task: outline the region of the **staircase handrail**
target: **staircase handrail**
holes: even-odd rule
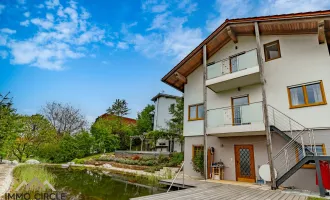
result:
[[[301,126],[305,129],[307,129],[307,128],[295,120],[290,117],[284,113],[280,111],[274,107],[268,104],[268,106],[280,113],[288,118],[296,123]]]
[[[167,191],[167,194],[169,192],[171,188],[174,183],[174,182],[181,171],[184,165],[184,162],[183,162],[179,170],[176,174],[176,175],[172,181],[170,186]]]
[[[305,129],[301,131],[285,145],[281,148],[275,156],[273,156],[273,159],[277,158],[281,153],[285,149],[290,145],[295,142],[298,142],[295,140],[299,137],[301,137],[301,134],[307,130],[310,130],[306,128]]]

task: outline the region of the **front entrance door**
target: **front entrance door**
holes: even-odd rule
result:
[[[250,182],[255,182],[255,177],[256,179],[255,173],[254,154],[253,145],[235,145],[235,159],[236,175],[236,179],[237,181]]]

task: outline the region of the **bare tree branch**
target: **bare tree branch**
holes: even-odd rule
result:
[[[80,130],[86,128],[87,122],[85,118],[81,113],[80,109],[77,109],[72,106],[68,104],[64,105],[60,103],[54,102],[50,103],[47,103],[45,107],[42,108],[42,112],[43,114],[50,122],[57,131],[58,136],[59,135],[63,135],[65,133],[73,134]]]

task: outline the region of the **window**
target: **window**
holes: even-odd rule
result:
[[[232,123],[234,126],[237,125],[242,125],[244,120],[242,118],[242,106],[250,104],[249,103],[249,97],[247,94],[246,96],[236,97],[232,97]]]
[[[320,144],[322,145],[317,145],[315,146],[316,148],[317,155],[327,155],[326,150],[326,148],[324,144]],[[297,162],[303,158],[303,154],[300,152],[302,151],[301,148],[300,149],[296,149],[296,158]],[[307,164],[303,165],[303,167],[301,168],[313,169],[315,168],[315,164],[314,163],[312,164]],[[307,155],[309,153],[307,152],[313,148],[315,147],[306,145],[305,147],[305,151]]]
[[[275,41],[270,43],[264,44],[265,61],[267,62],[268,61],[276,59],[281,57],[280,47],[279,40]]]
[[[200,104],[196,105],[190,105],[188,109],[189,109],[188,114],[188,120],[191,121],[196,120],[200,120],[204,119],[204,108],[203,104]]]
[[[204,146],[200,145],[193,145],[192,148],[192,160],[194,158],[196,154],[200,152],[204,152]]]
[[[288,87],[289,102],[290,108],[296,108],[303,107],[320,105],[324,105],[326,104],[326,100],[322,81],[318,81],[318,82],[309,83],[296,86],[292,86]]]

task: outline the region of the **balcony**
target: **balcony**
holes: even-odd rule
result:
[[[211,63],[207,66],[207,75],[206,86],[215,92],[219,92],[236,88],[250,85],[260,83],[260,79],[259,68],[256,48],[248,51],[242,52],[225,59],[217,62]]]
[[[220,137],[246,136],[257,135],[265,135],[265,128],[263,120],[263,115],[262,102],[255,102],[257,103],[252,103],[245,105],[227,107],[221,108],[211,109],[207,111],[207,134],[208,134]]]

